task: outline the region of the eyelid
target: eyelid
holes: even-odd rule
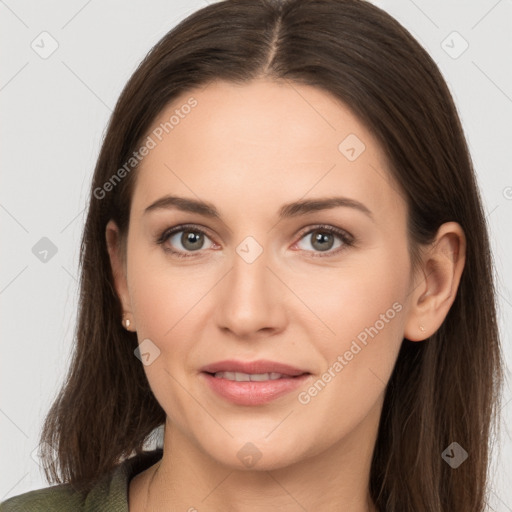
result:
[[[304,235],[311,233],[316,230],[324,230],[328,232],[332,232],[332,233],[351,241],[354,241],[354,236],[344,229],[328,224],[312,224],[314,225],[309,225],[304,228],[300,230],[298,235],[300,240]]]

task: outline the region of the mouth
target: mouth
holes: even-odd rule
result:
[[[273,376],[272,379],[276,379],[282,377],[293,377],[302,375],[309,372],[307,370],[292,366],[287,364],[269,360],[244,361],[236,360],[223,360],[205,366],[200,369],[201,371],[215,375],[220,373],[229,375],[233,374],[252,375],[260,376],[265,375]]]
[[[231,361],[223,361],[206,366],[201,369],[200,375],[212,391],[222,398],[238,405],[263,405],[296,389],[313,376],[310,372],[299,368],[277,362],[260,360],[251,362],[247,362],[230,360]]]
[[[227,371],[225,372],[218,372],[214,373],[206,372],[216,378],[221,378],[226,379],[231,381],[244,382],[259,382],[271,380],[276,380],[284,378],[295,378],[298,376],[292,376],[279,373],[275,372],[267,373],[260,373],[252,374],[240,372],[233,372]]]

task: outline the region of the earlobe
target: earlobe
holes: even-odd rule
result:
[[[132,327],[133,321],[128,291],[126,275],[125,259],[122,253],[122,247],[119,229],[114,221],[110,220],[107,224],[105,232],[106,242],[108,252],[113,276],[115,289],[121,303],[123,310],[123,319],[120,319],[125,327],[129,330],[125,322],[129,317]]]
[[[460,225],[455,222],[449,222],[442,225],[438,230],[435,241],[423,250],[421,265],[417,273],[420,277],[416,281],[412,293],[411,305],[403,336],[411,341],[422,341],[433,335],[442,324],[455,299],[458,289],[465,262],[466,242],[464,233]]]

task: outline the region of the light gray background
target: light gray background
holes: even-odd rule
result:
[[[79,245],[88,190],[104,129],[122,88],[148,50],[171,28],[190,13],[206,5],[205,1],[163,0],[147,2],[61,0],[35,1],[0,0],[0,37],[2,45],[0,87],[2,158],[2,185],[0,191],[0,219],[2,230],[0,261],[1,343],[0,376],[0,500],[47,485],[37,462],[37,443],[42,420],[62,381],[68,364],[77,305],[77,281]],[[476,167],[490,227],[498,275],[499,315],[507,366],[511,368],[512,268],[512,171],[512,0],[444,1],[383,0],[374,2],[398,19],[431,54],[440,67],[454,95]],[[494,451],[493,474],[488,502],[490,511],[512,511],[512,440],[511,436],[512,394],[507,382],[503,402],[502,434]],[[31,250],[43,236],[51,240],[58,250],[43,263]],[[50,50],[53,38],[59,46],[47,59],[39,55]]]

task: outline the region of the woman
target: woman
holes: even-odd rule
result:
[[[153,48],[125,87],[112,116],[94,174],[81,254],[81,295],[76,349],[66,384],[48,414],[41,439],[49,481],[61,484],[6,500],[0,510],[148,510],[483,511],[489,446],[502,375],[488,235],[470,158],[453,100],[434,62],[406,30],[382,10],[360,0],[215,2],[184,20]],[[153,431],[164,425],[163,449],[144,450]]]

